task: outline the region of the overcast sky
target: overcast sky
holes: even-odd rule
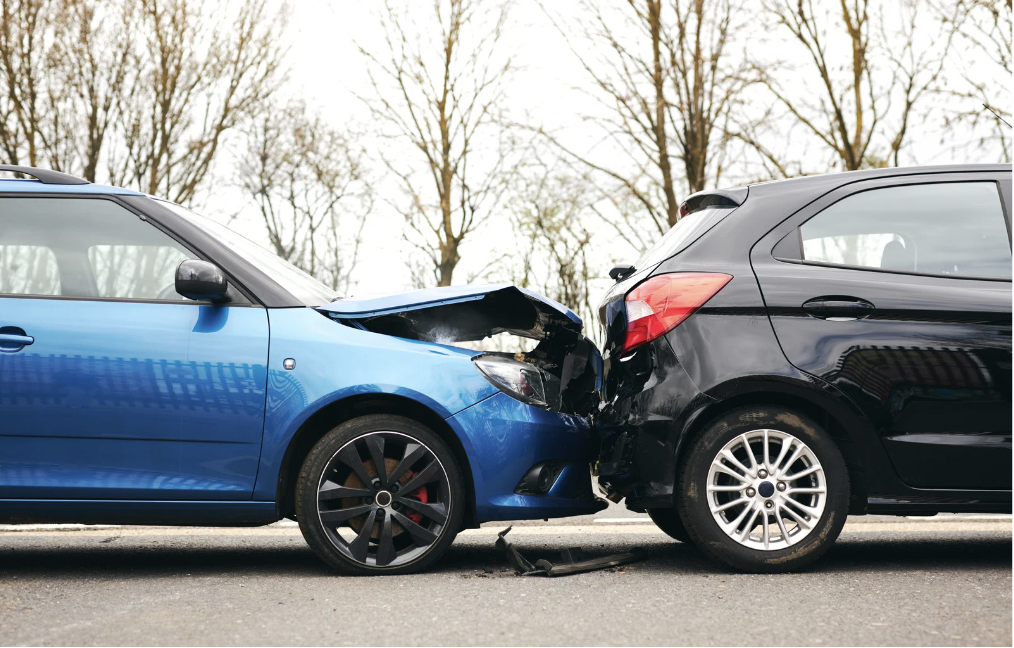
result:
[[[300,0],[291,4],[288,92],[301,97],[334,124],[358,129],[368,126],[366,109],[354,93],[370,92],[364,62],[354,43],[382,52],[382,33],[374,14],[380,2],[356,0]],[[516,56],[517,70],[511,86],[508,109],[515,117],[565,132],[569,141],[591,147],[600,135],[580,118],[592,110],[588,98],[574,88],[588,80],[573,53],[536,0],[518,0],[514,5],[505,44]],[[403,220],[381,200],[368,221],[353,295],[409,288],[410,275],[403,260],[411,248],[400,238]],[[238,214],[230,225],[257,241],[265,241],[258,214],[233,190],[222,190],[207,197],[203,210],[219,220]],[[455,274],[455,283],[463,283],[470,272],[482,266],[489,253],[511,237],[504,213],[465,243],[462,265]],[[903,158],[911,163],[929,164],[956,161],[996,161],[975,159],[954,161],[954,152],[942,149],[938,132],[919,132],[928,126],[914,124],[912,146]],[[595,253],[602,277],[597,286],[603,290],[609,282],[605,275],[614,261],[632,261],[638,254],[604,232],[596,232]],[[795,45],[763,33],[750,40],[751,53],[763,59],[766,52],[783,57]],[[802,132],[787,133],[787,144],[798,145],[799,155],[820,158]],[[574,0],[558,0],[546,4],[557,16],[573,15],[579,6]],[[378,190],[394,197],[397,187],[388,179],[379,182]],[[217,173],[220,179],[228,179],[230,160],[226,155]],[[420,0],[415,7],[425,10],[432,6],[427,0]],[[384,171],[376,161],[375,170],[380,177]]]

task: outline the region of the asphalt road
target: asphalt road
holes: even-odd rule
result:
[[[1011,645],[1011,521],[1009,516],[939,516],[931,519],[851,518],[840,540],[822,562],[805,573],[778,575],[733,574],[706,560],[692,547],[671,541],[643,519],[613,508],[593,518],[516,526],[510,537],[527,556],[553,558],[559,549],[573,545],[601,555],[643,546],[649,558],[624,568],[553,579],[514,576],[492,545],[499,527],[489,526],[461,535],[435,571],[411,577],[343,578],[327,572],[304,544],[297,528],[284,524],[256,529],[81,528],[0,528],[0,644],[61,645],[223,645],[242,644],[325,645],[476,644],[595,645],[745,644],[750,645]]]

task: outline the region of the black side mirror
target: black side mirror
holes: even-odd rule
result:
[[[184,261],[178,266],[175,277],[175,291],[188,299],[197,300],[210,300],[214,302],[223,301],[228,287],[227,279],[222,271],[215,264],[202,260],[190,259]]]
[[[614,266],[609,272],[609,276],[615,281],[619,281],[630,275],[635,270],[634,266],[628,265]]]

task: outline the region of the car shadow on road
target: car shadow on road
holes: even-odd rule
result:
[[[330,576],[334,574],[302,542],[280,543],[252,538],[242,543],[224,542],[213,546],[171,543],[143,544],[113,538],[70,546],[37,545],[27,542],[0,543],[0,578],[93,578],[98,576],[117,578],[175,578],[181,576]],[[948,538],[882,539],[843,539],[807,571],[815,573],[851,573],[874,570],[906,571],[1012,568],[1012,541],[1010,537],[964,537]],[[725,566],[709,560],[694,546],[673,541],[643,542],[647,559],[633,566],[633,571],[680,574],[731,573]],[[490,544],[456,543],[430,572],[465,577],[512,577],[506,557]],[[564,546],[543,542],[535,544],[520,542],[519,549],[532,561],[542,557],[555,562]],[[628,538],[621,546],[584,545],[590,558],[625,551],[639,543]],[[581,544],[581,538],[575,537],[573,545]]]
[[[0,546],[0,578],[20,577],[73,578],[89,577],[138,578],[227,575],[246,576],[323,576],[331,573],[306,545],[286,546],[142,547],[125,545],[116,547],[78,546],[68,548],[46,547]]]

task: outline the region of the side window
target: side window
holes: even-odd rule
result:
[[[87,198],[1,198],[0,203],[0,294],[48,295],[149,300],[184,300],[174,289],[175,271],[181,261],[195,256],[166,234],[113,201]]]
[[[825,209],[800,227],[804,261],[935,275],[1011,279],[1011,250],[997,186],[995,182],[964,182],[898,186],[867,191],[847,197]]]

